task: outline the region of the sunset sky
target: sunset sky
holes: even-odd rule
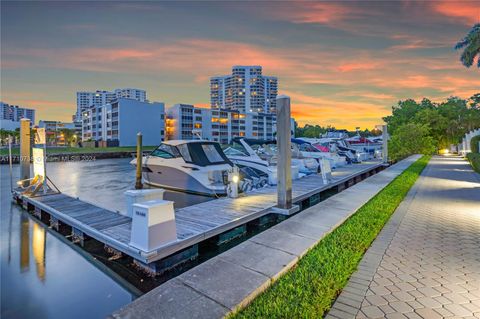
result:
[[[338,128],[373,128],[399,99],[428,97],[438,102],[452,95],[466,98],[480,91],[480,70],[473,67],[467,70],[459,61],[459,53],[452,48],[480,18],[480,0],[474,1],[302,2],[288,2],[114,2],[1,2],[1,101],[37,109],[37,120],[44,119],[70,121],[76,106],[76,91],[129,87],[146,89],[150,101],[163,101],[168,106],[177,103],[189,103],[201,106],[209,106],[209,76],[230,74],[232,65],[262,65],[266,75],[279,77],[279,93],[291,95],[293,115],[300,124],[334,125]]]

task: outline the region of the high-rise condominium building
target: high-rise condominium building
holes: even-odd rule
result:
[[[278,81],[276,77],[262,75],[262,66],[233,66],[231,75],[212,77],[210,81],[210,86],[211,108],[237,110],[241,113],[276,113],[276,98],[278,90]]]
[[[101,106],[111,102],[118,98],[124,98],[137,100],[143,102],[147,101],[146,91],[145,90],[130,88],[125,88],[123,89],[116,89],[113,91],[98,90],[94,92],[90,92],[84,91],[77,92],[77,110],[75,115],[76,121],[80,121],[82,112],[88,109],[92,106]]]
[[[11,105],[0,101],[1,113],[1,128],[7,130],[14,130],[20,127],[20,119],[27,118],[31,120],[31,125],[33,126],[35,122],[35,110],[33,109],[26,108],[16,105]]]

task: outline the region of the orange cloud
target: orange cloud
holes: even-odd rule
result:
[[[277,18],[287,19],[288,20],[295,23],[306,23],[329,24],[345,19],[351,14],[353,10],[352,8],[339,3],[329,2],[323,2],[304,1],[300,2],[296,2],[294,6],[288,8],[288,10],[283,10],[275,12]]]
[[[366,62],[364,63],[348,63],[340,65],[337,69],[338,71],[343,72],[348,72],[362,70],[370,70],[376,68],[378,65],[378,63],[370,62]]]
[[[480,1],[444,1],[432,1],[433,8],[436,12],[448,17],[460,20],[465,24],[470,26],[474,24],[479,22],[480,10]]]
[[[478,74],[462,67],[452,49],[442,56],[412,56],[401,50],[380,50],[350,49],[349,54],[345,56],[345,48],[332,46],[326,48],[321,44],[308,44],[300,47],[274,48],[241,42],[206,39],[183,39],[170,42],[154,42],[122,37],[120,46],[112,48],[98,47],[74,49],[16,49],[8,46],[2,53],[2,69],[5,64],[21,68],[55,68],[88,71],[94,74],[101,72],[115,73],[115,81],[107,89],[114,88],[117,84],[142,87],[148,91],[150,100],[162,101],[169,105],[176,103],[193,103],[202,107],[208,107],[209,77],[216,75],[229,74],[232,64],[263,65],[264,74],[279,76],[279,92],[292,95],[292,112],[301,124],[310,123],[332,124],[349,128],[360,126],[371,127],[381,121],[380,117],[388,113],[391,105],[402,99],[421,96],[444,98],[450,95],[471,96],[480,86]],[[17,100],[16,92],[4,90],[2,97],[5,101],[27,106],[39,107],[37,118],[54,118],[62,116],[61,120],[69,120],[74,110],[74,90],[79,84],[72,85],[70,96],[65,95],[63,107],[59,104],[49,104],[48,97],[42,103],[41,96],[23,97],[23,101]],[[82,82],[78,89],[98,89],[97,84]],[[398,34],[394,40],[415,41],[414,37]],[[32,102],[35,97],[39,105]]]

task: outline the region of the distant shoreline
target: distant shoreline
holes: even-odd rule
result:
[[[113,147],[111,148],[65,148],[63,152],[59,152],[59,149],[55,148],[47,149],[47,162],[67,162],[90,161],[94,161],[98,159],[125,158],[135,158],[136,147]],[[9,159],[8,150],[2,149],[0,154],[0,165],[4,165],[9,164]],[[17,165],[20,161],[19,148],[12,149],[12,163]],[[149,152],[155,148],[151,146],[143,147],[143,152]]]

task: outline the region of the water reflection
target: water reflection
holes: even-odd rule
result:
[[[34,223],[32,230],[33,234],[30,236],[30,219],[27,215],[22,213],[20,219],[20,246],[19,244],[20,251],[19,255],[20,259],[20,272],[28,272],[30,268],[30,260],[31,256],[30,251],[30,247],[31,247],[35,264],[37,278],[43,283],[45,279],[45,260],[46,238],[46,232],[44,228],[37,223]],[[8,264],[10,264],[11,259],[11,240],[9,239],[8,256]],[[9,229],[9,238],[11,238],[11,229]]]
[[[42,282],[44,282],[46,273],[45,270],[45,264],[46,234],[45,229],[40,226],[38,223],[33,224],[32,248],[36,267],[36,271],[38,279]]]
[[[29,270],[29,263],[30,251],[29,246],[30,248],[29,241],[29,222],[28,217],[22,214],[21,218],[20,241],[20,268],[21,272],[24,272]]]
[[[1,196],[0,223],[1,269],[0,318],[104,318],[117,309],[133,300],[137,294],[125,281],[112,273],[109,269],[76,246],[49,229],[11,202],[8,165],[1,165]],[[56,183],[62,186],[67,194],[80,196],[95,203],[95,196],[100,196],[93,186],[103,184],[108,180],[108,174],[103,174],[102,169],[115,171],[115,167],[121,167],[116,172],[118,178],[130,174],[123,162],[116,165],[114,161],[99,165],[100,170],[93,165],[58,163],[48,163],[48,170]],[[123,201],[117,196],[118,209],[122,209]],[[14,166],[14,179],[18,179],[18,166]],[[123,185],[129,188],[130,182],[126,177]],[[104,205],[108,204],[104,198]],[[90,176],[84,179],[85,174]]]

